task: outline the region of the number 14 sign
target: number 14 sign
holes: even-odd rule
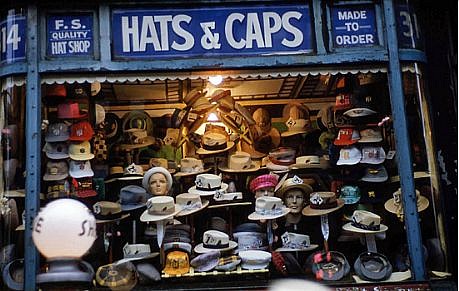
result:
[[[26,17],[21,15],[9,15],[5,21],[0,22],[0,62],[5,63],[3,62],[9,63],[21,60],[25,60],[26,24]]]

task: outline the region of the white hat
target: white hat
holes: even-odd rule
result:
[[[143,222],[154,221],[159,221],[171,218],[181,211],[180,206],[174,204],[174,199],[169,196],[156,196],[151,198],[147,202],[147,210],[144,211],[139,219]]]
[[[360,163],[374,164],[380,164],[384,162],[386,157],[385,151],[382,147],[378,147],[368,146],[362,148],[362,157],[360,161]]]
[[[260,166],[258,164],[251,160],[251,157],[249,153],[241,151],[238,151],[228,156],[228,165],[226,166],[221,166],[218,168],[222,171],[229,172],[253,172],[259,170]]]
[[[179,177],[186,176],[195,175],[206,172],[210,170],[210,168],[206,169],[204,169],[202,160],[190,157],[185,157],[187,158],[182,158],[180,162],[180,171],[174,174],[175,177]]]
[[[150,245],[148,244],[128,244],[127,242],[123,248],[123,259],[122,259],[116,262],[120,263],[128,261],[141,260],[153,258],[159,255],[160,254],[156,252],[154,253],[151,252]]]
[[[379,129],[369,128],[365,129],[360,131],[360,140],[357,142],[362,143],[367,143],[380,142],[383,140],[381,132]]]
[[[383,232],[387,231],[388,227],[386,225],[380,224],[381,218],[380,216],[371,212],[364,210],[355,210],[352,216],[352,222],[343,225],[343,230],[360,233],[376,233]]]
[[[276,197],[263,196],[256,199],[255,208],[255,212],[251,213],[248,217],[248,219],[253,220],[273,219],[285,216],[290,212],[290,209],[284,206],[282,201],[280,198]]]
[[[98,125],[102,123],[105,119],[105,111],[104,107],[99,104],[95,104],[95,124]]]
[[[310,243],[310,239],[308,235],[288,232],[285,232],[281,237],[283,244],[280,248],[276,249],[277,252],[281,252],[302,251],[309,251],[314,249],[318,247],[317,243],[312,245]]]
[[[271,260],[271,253],[265,251],[259,250],[248,250],[246,251],[241,251],[240,250],[239,255],[241,259],[241,268],[251,270],[255,270],[266,269],[268,266]]]
[[[352,147],[342,148],[340,152],[339,158],[337,162],[337,165],[352,165],[356,164],[360,162],[362,158],[362,153],[357,147],[353,146]]]
[[[302,156],[296,157],[296,159],[295,164],[289,165],[290,169],[313,168],[311,169],[325,169],[329,167],[328,162],[328,161],[323,158],[316,155],[305,155],[307,156]]]
[[[85,161],[77,161],[71,160],[69,164],[69,173],[71,177],[76,178],[90,177],[94,176],[94,173],[91,167],[91,164],[89,160]]]
[[[225,233],[220,231],[214,230],[209,230],[203,233],[203,242],[197,245],[193,250],[197,253],[205,253],[215,251],[222,251],[229,250],[233,249],[237,247],[237,243],[233,241],[229,240],[229,236]]]
[[[203,209],[209,205],[209,201],[207,200],[201,200],[201,196],[198,194],[187,193],[183,193],[176,196],[176,203],[182,210],[175,216],[185,216],[194,213]]]
[[[192,186],[188,191],[189,193],[198,194],[204,196],[216,195],[217,191],[222,192],[226,192],[227,188],[228,188],[228,184],[222,182],[221,176],[213,174],[200,174],[196,176],[195,182],[195,186]]]

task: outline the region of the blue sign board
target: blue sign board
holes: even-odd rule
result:
[[[422,35],[419,28],[416,13],[407,5],[399,4],[395,6],[396,11],[397,31],[399,47],[406,48],[421,49],[422,39]]]
[[[373,46],[379,44],[377,33],[375,14],[374,6],[370,5],[355,5],[353,6],[340,6],[332,7],[331,11],[332,15],[332,25],[333,43],[334,47],[352,47]]]
[[[94,51],[93,28],[93,15],[89,13],[88,14],[68,15],[49,15],[47,18],[47,56],[57,57],[76,56],[92,56]]]
[[[26,56],[25,47],[26,49],[26,17],[21,15],[8,15],[7,20],[0,22],[0,62],[5,63],[10,63],[22,60],[25,60]]]
[[[112,13],[112,33],[113,55],[117,59],[171,57],[185,57],[209,55],[246,55],[253,54],[260,55],[298,53],[312,53],[311,19],[309,5],[282,5],[280,6],[263,6],[220,8],[180,9],[115,9]]]

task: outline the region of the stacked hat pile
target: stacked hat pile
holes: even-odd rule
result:
[[[47,198],[54,198],[67,197],[71,194],[79,198],[91,197],[97,194],[93,189],[92,177],[94,176],[90,161],[95,156],[91,151],[91,146],[90,142],[93,137],[94,133],[92,126],[87,120],[88,116],[87,112],[81,112],[79,102],[68,100],[57,105],[57,116],[58,120],[48,126],[45,137],[46,144],[43,149],[48,159],[46,166],[46,171],[43,177],[44,181],[48,182]],[[76,87],[74,91],[74,97],[82,99],[88,96],[84,92],[81,87]],[[71,179],[69,183],[69,176]]]

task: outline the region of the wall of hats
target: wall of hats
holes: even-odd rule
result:
[[[219,282],[249,281],[291,277],[305,278],[333,285],[367,282],[405,281],[411,278],[403,219],[402,195],[394,156],[396,152],[386,76],[382,73],[262,78],[224,78],[221,84],[213,85],[207,79],[159,81],[43,85],[42,180],[42,207],[59,200],[63,204],[53,209],[67,209],[66,198],[78,201],[94,215],[94,223],[82,216],[83,230],[94,242],[88,250],[69,254],[66,260],[82,261],[74,280],[92,287],[132,289],[136,286],[167,286],[210,281],[207,276],[218,276]],[[412,138],[418,154],[414,165],[419,210],[422,221],[430,212],[429,177],[420,134],[413,130]],[[38,277],[41,284],[51,284],[57,280],[66,281],[53,266],[58,258],[45,248],[39,248],[50,268]],[[423,234],[426,256],[431,267],[440,269],[444,261],[428,256],[438,248],[433,229],[426,228]],[[44,235],[49,228],[71,233],[72,222],[53,225],[47,223],[41,233],[34,233],[37,246],[55,240]],[[44,221],[52,221],[52,209],[40,214]],[[419,116],[414,112],[410,116],[415,120]]]

